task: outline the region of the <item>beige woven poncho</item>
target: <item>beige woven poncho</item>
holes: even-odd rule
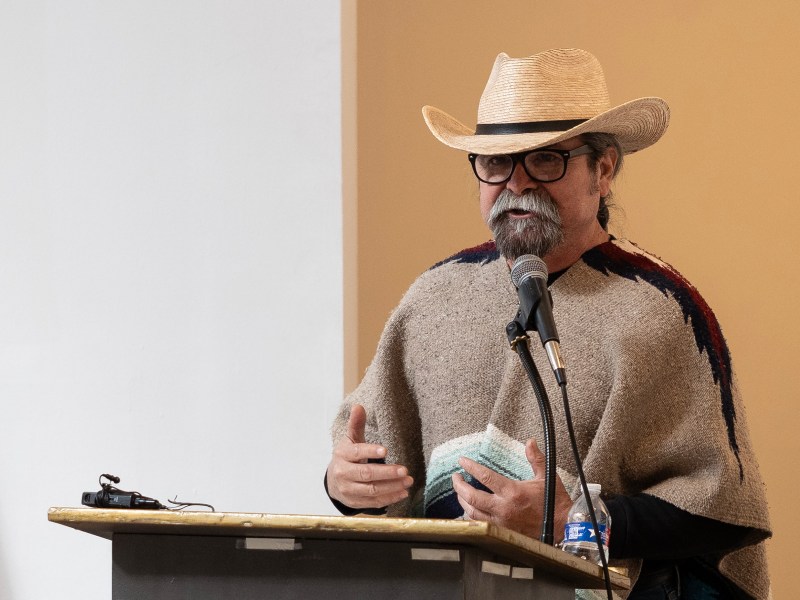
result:
[[[694,288],[670,267],[628,242],[615,240],[591,249],[550,286],[566,366],[570,404],[587,479],[602,484],[604,494],[648,493],[689,512],[728,523],[769,531],[765,496],[725,342],[714,315]],[[491,243],[463,252],[428,270],[413,284],[387,323],[374,359],[359,387],[346,399],[332,429],[335,441],[344,433],[350,405],[361,402],[368,410],[367,439],[388,447],[388,461],[406,465],[417,483],[411,500],[389,507],[389,515],[457,516],[460,511],[449,479],[458,470],[457,457],[466,455],[516,479],[531,478],[523,442],[533,435],[544,448],[536,400],[516,354],[508,346],[504,327],[515,315],[519,302],[505,263]],[[763,542],[723,557],[720,572],[757,599],[768,598],[769,583]],[[554,409],[559,473],[568,489],[577,495],[576,477],[558,389],[539,342],[530,344]],[[639,564],[632,564],[631,575],[636,576]]]

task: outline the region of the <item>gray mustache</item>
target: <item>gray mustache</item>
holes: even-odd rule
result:
[[[510,210],[519,210],[528,212],[532,212],[554,222],[560,222],[560,220],[556,206],[547,192],[540,190],[529,191],[519,196],[514,194],[508,190],[503,190],[492,207],[487,222],[491,228],[502,216],[506,212]]]

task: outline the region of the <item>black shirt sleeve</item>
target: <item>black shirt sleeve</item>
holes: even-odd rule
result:
[[[766,538],[768,533],[757,529],[735,525],[692,514],[656,497],[644,493],[631,496],[613,496],[606,500],[611,519],[611,537],[608,550],[612,559],[632,558],[681,560],[685,558],[719,554],[753,544]]]

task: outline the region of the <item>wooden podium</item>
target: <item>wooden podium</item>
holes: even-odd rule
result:
[[[112,540],[112,600],[172,599],[190,600],[220,599],[245,600],[327,598],[383,600],[400,599],[556,599],[573,600],[575,588],[603,589],[601,568],[515,532],[481,521],[195,512],[50,507],[48,520]],[[612,587],[629,589],[629,579],[612,571]]]

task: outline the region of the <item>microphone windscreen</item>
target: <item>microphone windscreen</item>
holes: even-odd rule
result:
[[[537,256],[532,254],[528,254],[520,256],[516,259],[512,267],[511,274],[512,281],[516,287],[530,277],[536,277],[542,279],[546,282],[548,277],[548,272],[547,267],[543,260]]]

